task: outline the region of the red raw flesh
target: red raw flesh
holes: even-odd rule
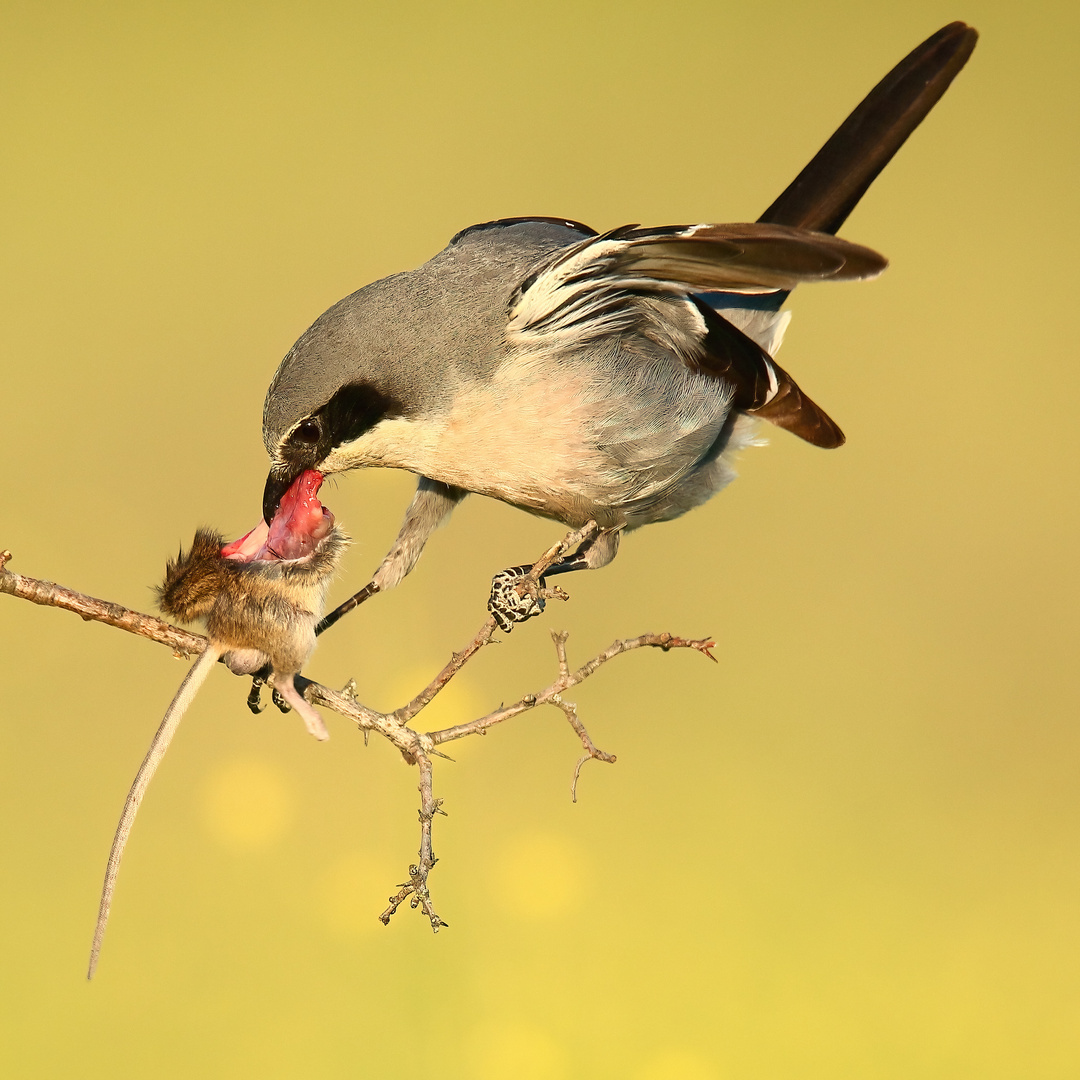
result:
[[[282,498],[271,524],[261,521],[253,530],[222,548],[221,556],[241,562],[293,560],[307,558],[332,529],[334,520],[333,514],[318,501],[317,494],[323,481],[323,475],[313,470],[306,470],[295,479]]]

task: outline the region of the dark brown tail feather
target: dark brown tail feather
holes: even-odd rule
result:
[[[773,399],[761,408],[752,411],[751,415],[761,418],[789,431],[815,446],[827,449],[839,448],[846,441],[844,433],[824,410],[804,394],[791,377],[773,361],[778,383],[778,390]]]
[[[842,446],[846,438],[838,425],[800,389],[791,376],[778,365],[760,345],[696,297],[690,297],[706,323],[707,333],[703,343],[703,354],[699,363],[700,369],[723,379],[735,389],[732,404],[735,409],[764,419],[819,447],[830,449]],[[776,392],[769,401],[770,367],[776,380]]]
[[[834,235],[879,173],[938,101],[973,52],[978,36],[974,29],[959,21],[940,29],[903,59],[867,96],[788,187],[761,216],[758,222],[797,226]]]

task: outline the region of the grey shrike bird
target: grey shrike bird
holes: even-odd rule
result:
[[[330,308],[301,336],[280,365],[267,393],[262,429],[272,461],[262,507],[268,523],[293,480],[306,469],[328,474],[374,465],[417,473],[420,482],[396,541],[366,588],[326,619],[321,629],[371,594],[394,587],[412,570],[429,536],[468,492],[483,494],[575,528],[595,519],[601,532],[547,573],[605,566],[615,555],[622,530],[674,518],[706,501],[734,479],[733,459],[763,419],[825,449],[843,444],[843,433],[774,360],[790,316],[779,308],[800,282],[860,280],[875,277],[887,266],[882,255],[834,236],[867,188],[948,87],[975,47],[977,31],[956,21],[926,40],[885,77],[756,223],[641,228],[628,225],[602,234],[569,219],[542,217],[502,219],[466,228],[426,264],[366,286]],[[496,577],[490,606],[503,630],[540,610],[540,603],[506,587],[529,568],[515,567]]]

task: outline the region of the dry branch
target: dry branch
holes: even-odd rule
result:
[[[428,685],[408,703],[389,713],[381,713],[358,702],[352,679],[341,692],[304,679],[304,698],[352,720],[366,736],[373,731],[386,738],[419,773],[421,838],[417,862],[409,866],[408,879],[390,899],[388,908],[378,917],[386,925],[404,901],[423,910],[434,932],[447,925],[435,911],[428,886],[428,877],[436,862],[432,845],[432,825],[435,814],[444,814],[440,800],[434,797],[432,756],[442,756],[438,746],[472,735],[484,735],[492,727],[543,705],[553,705],[563,713],[585,750],[572,772],[571,797],[576,802],[578,781],[583,764],[593,759],[614,764],[616,757],[595,746],[574,705],[562,696],[618,655],[646,647],[696,650],[715,660],[710,650],[716,643],[707,639],[683,639],[667,633],[649,634],[617,641],[573,671],[566,653],[567,632],[553,632],[558,675],[549,686],[467,723],[425,733],[415,730],[410,723],[491,639],[496,631],[496,621],[490,615],[464,649],[455,653]],[[190,656],[203,652],[208,640],[151,616],[70,590],[57,584],[12,573],[6,566],[12,553],[0,550],[0,592],[79,614],[84,620],[102,622],[165,645],[176,653]],[[547,569],[598,531],[592,521],[548,549],[516,586],[523,596],[568,599],[563,590],[542,588],[540,582]]]
[[[39,605],[56,607],[79,614],[84,620],[101,622],[165,645],[186,658],[200,653],[206,648],[206,637],[183,630],[155,617],[130,610],[120,605],[83,594],[48,581],[25,577],[7,570],[6,565],[13,555],[8,549],[0,552],[0,593],[7,593]]]

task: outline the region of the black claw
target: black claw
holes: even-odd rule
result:
[[[283,713],[287,713],[291,711],[291,707],[280,694],[276,688],[272,690],[272,699],[275,706]]]

